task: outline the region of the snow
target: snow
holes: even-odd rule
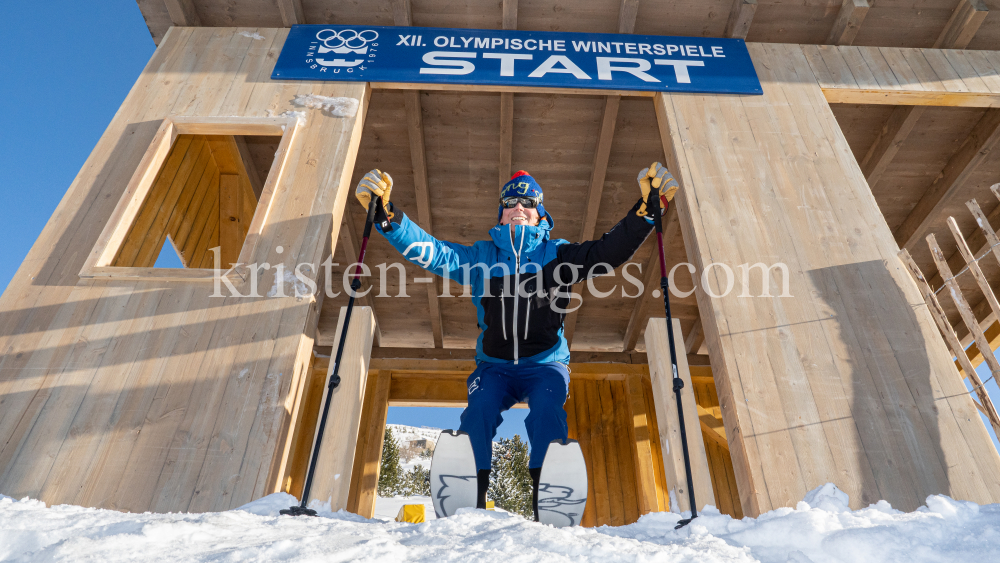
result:
[[[318,518],[278,516],[278,511],[297,502],[289,494],[277,493],[228,512],[199,514],[134,514],[64,505],[48,507],[41,501],[0,496],[0,561],[384,561],[472,561],[513,563],[531,561],[758,562],[767,563],[899,562],[912,563],[952,561],[989,562],[1000,552],[1000,505],[981,506],[940,496],[929,496],[925,506],[910,514],[894,510],[884,501],[860,510],[849,511],[845,494],[829,484],[812,492],[794,508],[780,508],[753,519],[734,520],[710,507],[685,529],[672,529],[680,516],[672,513],[650,513],[631,526],[553,529],[507,513],[463,509],[454,517],[417,524],[396,523],[387,518],[370,520],[344,512],[321,511]]]
[[[265,37],[255,32],[241,31],[237,34],[249,38],[256,40],[261,40],[265,39]]]
[[[359,106],[359,102],[357,99],[348,97],[330,97],[312,94],[305,95],[301,94],[292,99],[294,104],[312,109],[319,109],[327,111],[333,116],[340,117],[352,117],[357,113]]]

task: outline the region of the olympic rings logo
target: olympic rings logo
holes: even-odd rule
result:
[[[359,32],[352,29],[335,30],[329,29],[325,29],[318,32],[316,36],[318,40],[322,41],[325,47],[336,52],[344,52],[358,50],[365,48],[368,44],[376,40],[379,36],[378,32],[374,30],[364,30]]]

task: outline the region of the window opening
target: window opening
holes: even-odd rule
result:
[[[115,267],[154,267],[159,257],[157,250],[165,247],[168,238],[180,259],[181,268],[213,268],[215,256],[212,249],[218,247],[224,268],[237,262],[262,191],[262,177],[266,179],[280,140],[278,136],[200,135],[182,134],[177,136],[142,205],[110,264]]]

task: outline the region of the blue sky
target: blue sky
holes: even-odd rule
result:
[[[0,29],[0,56],[4,57],[0,73],[0,123],[3,133],[0,137],[0,191],[3,197],[0,214],[0,288],[6,286],[155,49],[135,0],[104,0],[97,2],[55,0],[44,3],[45,18],[38,18],[39,4],[31,2],[6,2]],[[461,409],[389,408],[389,423],[457,429]],[[499,436],[525,435],[523,422],[528,410],[517,409],[507,412]],[[995,401],[1000,401],[1000,390],[994,380],[986,385]],[[160,265],[176,264],[176,259],[168,254]],[[989,376],[985,364],[978,370],[985,381]]]

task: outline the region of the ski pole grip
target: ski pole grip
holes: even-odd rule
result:
[[[368,209],[368,213],[366,219],[366,230],[370,230],[370,226],[374,221],[376,211],[379,206],[383,205],[381,196],[376,196],[376,198],[370,200]]]

